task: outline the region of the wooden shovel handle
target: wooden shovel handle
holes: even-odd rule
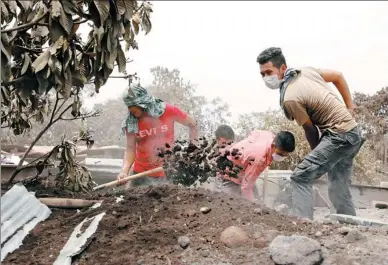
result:
[[[144,177],[152,174],[161,172],[163,171],[163,167],[159,167],[157,168],[139,173],[134,175],[128,176],[120,180],[120,182],[117,180],[100,185],[94,188],[93,191],[101,190],[101,189],[110,187],[115,186],[122,185],[131,180],[132,180]]]
[[[75,199],[69,198],[39,198],[40,202],[44,204],[49,207],[58,208],[65,208],[74,209],[87,207],[91,206],[96,203],[102,201],[94,200]]]

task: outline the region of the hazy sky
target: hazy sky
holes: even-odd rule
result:
[[[319,68],[329,68],[342,71],[350,86],[352,92],[357,91],[372,93],[384,86],[388,86],[388,17],[386,13],[388,9],[388,2],[341,2],[337,1],[327,2],[298,2],[230,1],[226,2],[196,1],[153,1],[154,12],[152,16],[153,29],[148,36],[138,36],[139,50],[128,52],[134,61],[128,68],[129,72],[138,72],[144,85],[151,82],[150,68],[158,65],[180,69],[183,77],[198,85],[197,92],[210,98],[219,96],[229,104],[234,115],[254,111],[263,111],[269,108],[278,108],[278,92],[266,88],[260,76],[256,57],[264,49],[271,46],[281,47],[290,67],[313,66]],[[109,98],[116,97],[125,89],[126,81],[119,79],[110,79],[95,100],[101,102]]]

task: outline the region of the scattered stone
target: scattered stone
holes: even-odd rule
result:
[[[310,238],[302,236],[295,235],[289,236],[284,236],[280,235],[273,240],[269,246],[269,253],[271,258],[276,264],[281,265],[297,264],[300,265],[312,265],[319,264],[323,259],[322,255],[321,246],[319,242]]]
[[[138,265],[144,265],[144,261],[142,260],[137,260],[136,263]]]
[[[347,235],[352,229],[349,227],[344,226],[339,229],[339,233],[343,235]]]
[[[206,214],[210,212],[211,210],[211,208],[207,207],[203,207],[199,209],[201,210],[200,211],[204,214]]]
[[[232,248],[244,245],[249,241],[249,238],[245,231],[240,228],[236,226],[231,226],[227,228],[221,233],[220,240],[223,243],[228,247]]]
[[[315,234],[315,237],[321,237],[322,236],[322,232],[321,231],[317,231]]]
[[[186,213],[187,216],[189,217],[193,217],[197,215],[197,212],[194,210],[188,210]]]
[[[366,238],[360,231],[356,229],[353,229],[349,231],[345,237],[345,240],[349,243],[353,243],[355,242],[363,239]]]
[[[117,215],[117,213],[118,212],[114,211],[113,210],[112,215]]]
[[[282,204],[276,207],[275,208],[276,211],[281,213],[285,215],[288,215],[289,213],[289,209],[288,205],[284,204]]]
[[[256,208],[253,210],[254,214],[258,214],[261,215],[262,213],[262,209],[260,208]]]
[[[180,236],[178,239],[178,244],[184,249],[185,249],[189,246],[190,242],[190,241],[189,237],[185,236]]]
[[[210,251],[206,249],[207,250],[203,250],[201,253],[202,256],[205,257],[209,257],[210,253]]]

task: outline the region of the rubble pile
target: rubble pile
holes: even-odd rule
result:
[[[241,152],[237,149],[222,151],[226,146],[218,146],[216,139],[208,139],[205,137],[200,137],[197,145],[183,141],[176,141],[173,147],[166,143],[165,148],[159,149],[159,157],[164,159],[164,170],[169,180],[174,184],[180,184],[184,186],[189,186],[205,182],[219,174],[228,174],[228,176],[237,178],[243,167],[235,166],[233,162],[227,158],[237,159],[241,156]]]

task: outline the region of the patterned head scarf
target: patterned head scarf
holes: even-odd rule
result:
[[[156,98],[148,93],[146,89],[145,89],[139,85],[131,85],[127,92],[123,95],[123,100],[127,107],[136,106],[141,107],[149,116],[154,117],[159,117],[165,112],[166,104],[161,100]],[[130,133],[138,133],[138,118],[137,118],[129,112],[126,118],[122,124],[122,134],[125,134],[126,130]]]

